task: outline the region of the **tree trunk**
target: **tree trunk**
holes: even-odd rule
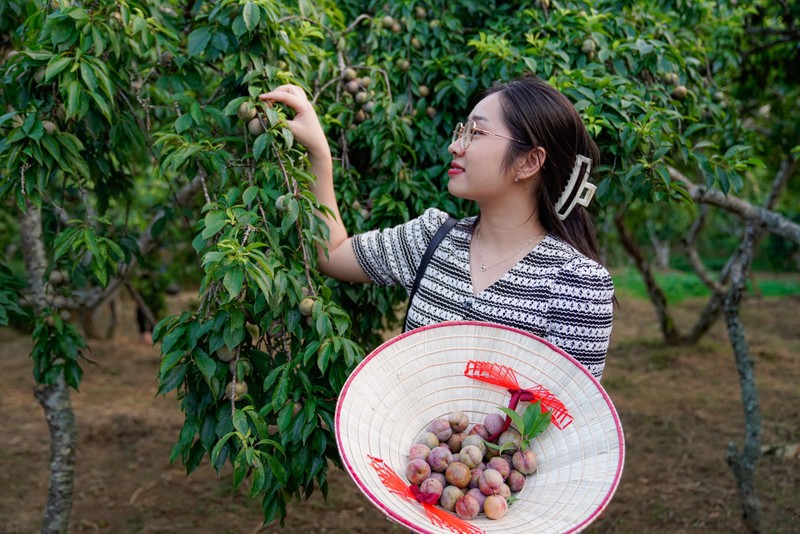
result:
[[[648,220],[647,225],[648,236],[654,249],[656,261],[656,268],[661,271],[665,271],[669,270],[670,249],[671,248],[669,240],[661,240],[656,233],[652,222]]]
[[[48,498],[41,529],[41,533],[67,533],[73,499],[76,433],[75,418],[71,404],[69,388],[62,374],[53,385],[37,385],[34,390],[35,396],[43,408],[50,432],[51,440],[50,478],[48,489]]]
[[[713,293],[707,302],[702,313],[688,335],[683,338],[683,343],[694,344],[702,337],[715,322],[723,308],[723,304],[729,291],[727,287],[731,273],[732,267],[741,261],[741,254],[747,249],[739,247],[731,256],[719,275],[719,281],[715,281],[702,263],[695,247],[696,238],[703,226],[707,215],[708,204],[701,204],[699,214],[684,240],[684,244],[687,256],[695,272]],[[781,163],[774,179],[763,209],[769,211],[773,210],[776,205],[788,182],[797,169],[797,162],[790,157],[786,157]],[[765,235],[765,230],[761,225],[755,225],[753,232],[753,241],[749,248],[751,256],[757,245]],[[759,291],[751,272],[754,288]],[[752,258],[747,264],[748,271],[752,262]]]
[[[743,448],[740,452],[734,441],[728,444],[727,460],[736,480],[742,506],[743,519],[748,530],[753,533],[760,532],[760,504],[753,481],[756,467],[760,456],[761,440],[761,418],[758,392],[755,380],[752,357],[749,350],[744,327],[739,315],[739,307],[746,284],[748,271],[752,262],[753,246],[758,237],[759,230],[750,222],[741,246],[739,260],[733,265],[731,275],[731,287],[725,300],[724,311],[731,344],[733,349],[740,382],[740,387],[745,419],[745,435]]]
[[[35,387],[34,394],[44,410],[51,436],[51,455],[48,497],[41,529],[43,533],[67,533],[73,497],[75,454],[75,422],[68,387],[62,373],[53,384],[45,385],[39,384]],[[42,237],[41,210],[28,203],[27,211],[20,216],[20,230],[23,246],[23,255],[29,288],[29,298],[36,316],[40,316],[45,308],[44,276],[47,269],[47,258]]]
[[[650,299],[654,306],[659,320],[661,330],[666,343],[670,345],[676,345],[680,343],[681,337],[669,312],[666,301],[665,295],[654,279],[651,266],[645,258],[624,223],[624,213],[619,213],[615,218],[615,223],[623,246],[626,251],[633,259],[637,268],[643,277]]]

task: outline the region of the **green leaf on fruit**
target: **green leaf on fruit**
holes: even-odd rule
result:
[[[529,405],[526,409],[523,416],[525,428],[525,431],[520,430],[524,440],[529,441],[545,431],[550,423],[552,418],[552,413],[547,410],[543,411],[540,400]]]
[[[506,407],[499,407],[500,410],[506,414],[510,418],[512,422],[523,437],[525,436],[525,425],[523,419],[517,412]]]

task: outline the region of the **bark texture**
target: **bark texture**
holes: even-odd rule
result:
[[[43,408],[51,437],[51,450],[50,477],[48,487],[48,496],[41,529],[42,533],[67,533],[73,498],[74,484],[75,444],[76,434],[74,413],[72,409],[69,390],[62,373],[54,383],[49,385],[37,384],[34,390],[34,395]],[[23,254],[29,286],[29,299],[37,316],[41,315],[45,305],[44,275],[47,267],[47,258],[42,237],[42,225],[40,208],[28,204],[27,211],[20,216],[20,229],[23,246]]]
[[[635,263],[642,276],[651,301],[654,306],[666,344],[675,345],[680,343],[680,335],[668,308],[665,295],[655,280],[651,266],[642,253],[624,222],[624,213],[620,212],[615,218],[615,222],[623,247]]]
[[[786,217],[767,208],[751,204],[732,195],[725,195],[722,191],[715,189],[710,189],[694,183],[679,171],[669,166],[668,168],[670,175],[673,179],[682,183],[685,187],[694,201],[715,205],[739,216],[743,219],[757,221],[769,232],[787,239],[800,245],[800,224],[795,223]],[[793,173],[797,166],[797,162],[788,158],[782,164],[778,174],[789,176]]]
[[[62,534],[68,531],[69,520],[73,501],[76,433],[75,417],[71,404],[69,388],[62,373],[53,385],[35,385],[34,394],[44,410],[51,437],[50,478],[48,488],[48,497],[41,529],[42,534]]]
[[[738,373],[745,421],[745,431],[744,442],[741,452],[733,441],[728,446],[727,460],[735,478],[742,505],[742,514],[745,525],[749,532],[756,533],[760,531],[760,522],[761,508],[754,484],[754,475],[760,455],[761,441],[761,418],[759,397],[755,378],[753,360],[749,350],[744,326],[739,315],[739,309],[747,278],[747,274],[752,263],[753,247],[759,232],[755,225],[749,224],[739,251],[739,259],[731,268],[731,286],[725,300],[724,311],[729,337],[733,350]]]

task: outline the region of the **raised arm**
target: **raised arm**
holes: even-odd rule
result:
[[[328,258],[323,250],[319,250],[319,268],[322,273],[344,281],[353,282],[370,282],[370,279],[359,264],[353,251],[351,240],[342,221],[336,199],[333,178],[332,158],[330,148],[315,111],[304,90],[296,85],[284,85],[259,96],[261,100],[281,103],[291,108],[296,113],[287,123],[296,140],[307,148],[311,165],[311,171],[317,179],[312,189],[319,202],[331,210],[332,214],[324,218],[330,229],[330,237],[327,244]]]

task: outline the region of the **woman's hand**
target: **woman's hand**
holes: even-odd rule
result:
[[[294,110],[295,114],[294,118],[287,121],[288,126],[297,141],[306,147],[311,155],[325,155],[330,153],[330,148],[315,111],[304,90],[296,85],[286,85],[278,87],[269,92],[259,96],[260,101],[277,102],[288,106]]]

